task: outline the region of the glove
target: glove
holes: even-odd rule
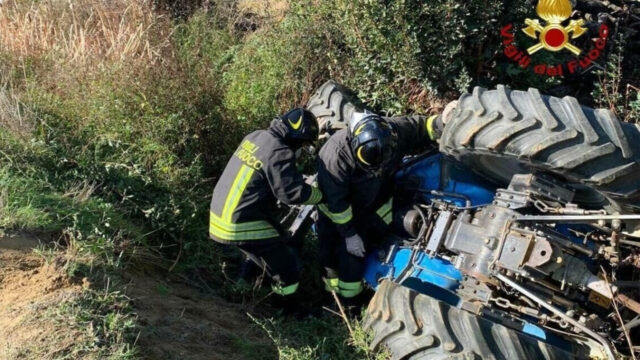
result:
[[[361,237],[357,234],[346,238],[346,244],[347,252],[352,255],[359,257],[364,257],[365,253],[365,249],[363,241]]]
[[[455,100],[446,105],[446,106],[442,114],[442,121],[443,125],[446,125],[447,123],[453,115],[453,113],[459,102],[458,100]]]

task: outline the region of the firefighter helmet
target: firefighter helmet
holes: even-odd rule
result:
[[[317,119],[310,111],[302,108],[295,108],[280,116],[280,118],[287,127],[288,131],[288,139],[301,143],[310,143],[318,140],[319,130]]]
[[[397,134],[394,128],[388,122],[378,115],[372,114],[368,114],[363,119],[358,122],[352,131],[350,144],[352,152],[357,162],[364,170],[376,172],[384,168],[391,162],[394,157],[397,146]]]

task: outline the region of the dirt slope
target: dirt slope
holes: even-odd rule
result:
[[[33,358],[38,354],[44,354],[50,358],[54,358],[72,345],[81,336],[73,331],[61,332],[56,325],[50,322],[50,312],[58,304],[78,296],[82,291],[82,285],[71,283],[61,270],[59,263],[46,264],[44,258],[33,253],[32,248],[38,245],[38,240],[32,236],[21,235],[10,237],[0,237],[0,359]]]
[[[237,360],[260,359],[277,359],[277,351],[264,332],[253,323],[240,306],[226,302],[219,298],[202,294],[187,285],[144,274],[132,274],[130,283],[127,287],[127,294],[134,299],[134,307],[138,317],[138,323],[142,328],[138,344],[143,358],[150,359]]]
[[[274,359],[278,357],[275,347],[264,332],[256,326],[240,307],[215,297],[202,294],[197,290],[179,282],[173,282],[155,273],[134,273],[123,275],[126,282],[125,292],[132,300],[133,310],[137,318],[136,329],[139,333],[136,343],[138,357],[144,359],[217,360]],[[92,286],[86,279],[74,279],[67,276],[64,267],[64,257],[52,255],[48,260],[32,251],[39,243],[35,236],[21,234],[10,236],[0,236],[0,359],[43,359],[78,358],[70,354],[69,349],[83,342],[92,340],[87,338],[87,331],[70,325],[74,320],[60,315],[60,305],[78,298],[84,290]],[[83,353],[80,358],[100,358],[101,355]]]

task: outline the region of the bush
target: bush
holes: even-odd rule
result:
[[[629,80],[640,75],[640,70],[633,66],[629,66],[628,56],[632,56],[628,49],[629,35],[626,31],[621,31],[615,39],[615,47],[607,60],[604,68],[596,72],[597,79],[593,93],[593,97],[597,106],[607,108],[613,111],[621,120],[631,122],[640,122],[640,88],[637,83],[635,85]]]
[[[330,39],[325,36],[335,30],[332,25],[321,18],[324,4],[313,8],[313,1],[302,1],[292,6],[287,17],[272,27],[261,29],[247,36],[234,61],[223,76],[225,86],[224,105],[228,116],[237,121],[238,125],[247,128],[263,126],[276,115],[292,107],[304,105],[317,84],[325,80],[329,74],[328,66],[330,62],[327,54],[331,49]]]
[[[474,70],[471,66],[482,60],[484,43],[491,32],[497,28],[497,16],[502,8],[501,2],[470,1],[466,2],[448,1],[435,1],[427,2],[410,0],[389,2],[376,1],[358,2],[340,1],[336,15],[341,21],[349,54],[347,57],[351,74],[346,84],[359,91],[363,100],[392,113],[407,111],[408,95],[421,92],[444,92],[450,90],[464,91],[469,87]],[[429,104],[419,104],[425,109]],[[467,41],[473,39],[473,44]]]
[[[40,26],[54,29],[63,28],[78,21],[88,28],[67,39],[65,32],[47,33],[47,41],[26,42],[19,52],[22,60],[8,53],[14,65],[23,76],[9,82],[19,99],[25,121],[32,124],[32,131],[21,138],[16,131],[4,132],[0,145],[11,163],[2,169],[10,180],[27,173],[34,183],[29,191],[8,195],[15,200],[7,210],[13,213],[38,211],[39,223],[24,216],[5,221],[5,226],[27,227],[63,232],[82,242],[105,244],[101,248],[116,249],[125,237],[131,248],[139,246],[166,248],[165,255],[173,256],[181,247],[202,250],[201,243],[208,244],[206,237],[207,198],[211,185],[206,174],[219,172],[221,162],[216,158],[225,152],[227,138],[218,136],[211,130],[221,119],[210,92],[202,91],[211,83],[184,76],[189,67],[172,55],[171,31],[164,31],[167,19],[161,15],[154,15],[143,1],[138,8],[121,1],[110,6],[127,5],[120,23],[113,21],[112,12],[105,10],[104,4],[85,1],[80,9],[52,0],[27,8],[16,2],[2,17],[5,23],[11,25],[20,12],[27,11],[34,20],[25,30],[39,30]],[[87,201],[75,202],[66,198],[80,186],[88,186]],[[102,229],[116,213],[126,224],[111,219],[111,231]],[[17,45],[4,38],[5,50]],[[92,35],[97,38],[90,42],[80,34]],[[190,255],[210,255],[203,252],[186,252]],[[88,45],[86,52],[78,46],[86,41]],[[129,43],[119,43],[123,35],[129,39]],[[56,14],[57,18],[49,20],[46,14]],[[126,17],[135,10],[139,16]]]

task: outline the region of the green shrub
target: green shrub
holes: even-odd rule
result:
[[[312,8],[312,1],[303,1],[292,5],[287,17],[272,27],[261,29],[247,36],[246,40],[238,51],[235,60],[224,74],[225,89],[224,104],[228,116],[246,129],[250,129],[264,125],[277,114],[291,107],[303,105],[317,84],[328,79],[330,59],[328,55],[331,49],[330,40],[326,36],[334,30],[332,25],[321,18],[327,5],[323,4]]]
[[[630,67],[627,57],[632,56],[627,45],[629,41],[629,34],[621,30],[614,39],[614,48],[607,60],[604,68],[596,71],[597,81],[596,79],[593,95],[596,106],[607,108],[613,111],[621,120],[631,122],[640,122],[640,86],[633,86],[631,79],[640,74],[640,70],[632,65]]]
[[[27,195],[34,197],[29,203],[54,202],[51,213],[65,219],[66,212],[81,211],[77,221],[94,222],[98,228],[108,219],[89,215],[95,211],[89,205],[93,202],[107,206],[108,210],[134,222],[138,235],[118,234],[131,240],[138,246],[169,246],[169,250],[177,251],[177,244],[206,240],[206,215],[207,201],[202,199],[210,192],[201,155],[208,146],[201,142],[204,127],[214,115],[198,102],[202,99],[187,92],[178,91],[184,84],[171,73],[159,78],[159,72],[149,73],[139,72],[136,78],[140,83],[131,82],[130,73],[122,68],[111,68],[100,77],[77,88],[68,88],[62,96],[30,81],[28,90],[22,97],[24,105],[34,117],[35,130],[30,141],[14,144],[8,151],[13,159],[13,166],[7,169],[14,176],[18,173],[27,173],[38,181],[37,191]],[[87,184],[93,188],[88,201],[68,210],[64,202],[57,202],[48,197],[68,193],[79,184]],[[58,219],[57,230],[77,229],[76,238],[88,239],[96,231]],[[105,235],[106,240],[114,242],[118,239]]]
[[[502,9],[501,2],[469,1],[421,1],[408,0],[391,2],[375,1],[353,2],[339,0],[335,15],[340,19],[348,52],[347,58],[351,74],[346,83],[359,92],[363,100],[386,111],[397,113],[407,110],[407,98],[409,94],[426,90],[432,92],[452,90],[463,91],[467,89],[475,72],[472,66],[483,60],[482,47],[488,36],[498,27],[496,16]]]

